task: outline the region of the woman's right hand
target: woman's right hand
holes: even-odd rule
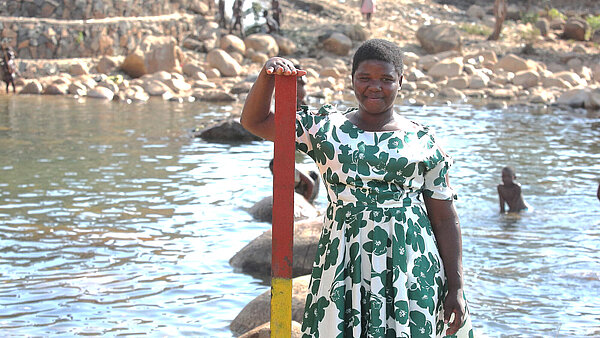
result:
[[[293,63],[289,60],[281,57],[273,57],[266,62],[263,68],[267,74],[272,75],[282,75],[289,76],[294,75],[301,76],[306,75],[306,71],[302,70],[296,68]]]

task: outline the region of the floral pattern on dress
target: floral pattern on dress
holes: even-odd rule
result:
[[[309,112],[306,106],[296,115],[296,148],[311,157],[318,166],[327,191],[328,205],[311,277],[302,326],[304,337],[442,337],[447,327],[443,322],[443,300],[446,290],[446,279],[442,262],[423,200],[423,195],[442,200],[456,199],[456,195],[448,183],[447,176],[452,160],[439,146],[431,129],[407,120],[401,130],[376,132],[364,131],[350,122],[344,115],[356,111],[356,107],[340,113],[332,105],[325,105],[315,112]],[[472,337],[473,333],[468,313],[466,320],[454,337]]]

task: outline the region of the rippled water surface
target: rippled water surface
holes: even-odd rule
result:
[[[272,145],[263,141],[250,144],[216,144],[189,137],[188,129],[227,115],[240,107],[154,101],[143,106],[47,97],[0,97],[0,309],[0,333],[25,336],[122,335],[232,337],[228,325],[244,305],[269,288],[262,281],[231,269],[228,258],[271,225],[253,221],[244,209],[271,192],[271,179],[267,164],[272,155]],[[600,203],[595,196],[600,176],[600,130],[593,127],[599,116],[584,112],[508,110],[483,111],[467,106],[397,107],[407,117],[434,126],[456,162],[450,177],[459,194],[457,205],[463,229],[465,279],[473,322],[478,334],[493,337],[600,337]],[[519,215],[499,215],[496,188],[503,165],[515,166],[526,200],[535,210]],[[326,200],[322,191],[317,204],[322,208]]]

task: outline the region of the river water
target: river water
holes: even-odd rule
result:
[[[270,288],[262,281],[231,269],[228,258],[271,225],[253,221],[246,211],[254,202],[271,193],[271,177],[267,167],[273,146],[265,141],[248,144],[217,144],[190,137],[188,130],[239,110],[239,106],[214,106],[203,104],[154,101],[140,105],[44,96],[22,97],[0,96],[0,313],[0,331],[5,336],[145,335],[152,336],[232,337],[227,325],[249,301]],[[416,107],[397,106],[406,117],[434,126],[456,163],[450,174],[459,196],[457,206],[463,229],[465,282],[473,323],[479,335],[494,337],[600,337],[600,202],[595,196],[600,176],[600,129],[593,125],[600,117],[584,111],[483,110],[464,105]],[[514,165],[526,200],[535,210],[516,216],[499,214],[496,188],[503,165]],[[322,209],[326,200],[322,189],[317,204]]]

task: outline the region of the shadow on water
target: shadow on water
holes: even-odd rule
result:
[[[236,113],[241,107],[155,101],[142,105],[48,97],[0,97],[0,307],[0,332],[31,336],[123,334],[213,336],[230,337],[229,323],[247,303],[268,289],[267,282],[233,270],[228,261],[239,250],[271,225],[254,221],[245,210],[271,192],[271,175],[267,167],[274,148],[267,141],[244,144],[217,144],[190,137],[189,130]],[[457,207],[462,224],[466,289],[476,331],[492,337],[599,336],[600,300],[600,203],[595,196],[600,168],[600,130],[592,128],[600,117],[579,111],[482,110],[469,106],[396,107],[400,114],[433,127],[456,162],[451,171],[452,183],[459,196]],[[516,168],[525,199],[535,210],[517,215],[499,215],[496,186],[500,181],[500,169],[507,164]],[[323,187],[316,205],[326,205]],[[298,158],[306,166],[312,165],[307,158]]]

